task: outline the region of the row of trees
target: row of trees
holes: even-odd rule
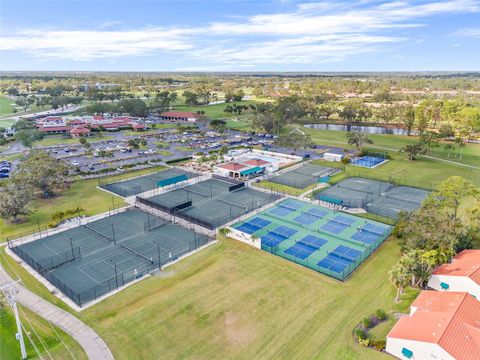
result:
[[[399,261],[390,271],[390,279],[397,288],[397,301],[406,286],[424,287],[427,282],[434,268],[449,261],[458,251],[480,246],[480,190],[474,187],[472,183],[461,177],[453,176],[441,183],[436,191],[431,193],[422,206],[417,212],[402,214],[393,232],[399,240],[402,256]],[[460,217],[459,211],[461,203],[465,198],[473,198],[476,204]]]
[[[69,171],[69,167],[62,162],[58,161],[42,151],[32,151],[19,165],[18,169],[15,171],[9,181],[2,182],[0,188],[0,217],[7,221],[17,222],[20,215],[24,215],[28,213],[27,209],[28,205],[36,196],[44,197],[51,197],[55,195],[57,191],[63,190],[69,187],[70,183],[68,175]]]

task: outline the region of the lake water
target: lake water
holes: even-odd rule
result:
[[[402,128],[394,127],[390,127],[362,125],[355,125],[333,124],[318,123],[316,124],[304,124],[304,126],[309,128],[325,130],[344,131],[358,131],[365,132],[371,134],[386,134],[403,135],[407,135],[407,130]],[[410,133],[415,135],[415,130]]]

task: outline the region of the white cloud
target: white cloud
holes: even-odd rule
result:
[[[468,37],[480,38],[480,28],[468,28],[466,29],[462,29],[457,31],[452,35]]]
[[[381,3],[360,0],[356,3],[313,2],[300,4],[291,12],[255,15],[235,22],[215,22],[201,26],[169,28],[161,27],[143,28],[136,30],[114,30],[110,28],[117,23],[107,23],[98,30],[56,30],[28,29],[5,35],[0,43],[0,50],[20,51],[41,58],[59,58],[75,60],[90,60],[98,58],[121,58],[127,56],[140,56],[164,53],[176,53],[200,64],[206,61],[219,67],[225,65],[248,66],[252,64],[312,64],[329,61],[338,61],[354,55],[381,50],[387,44],[406,41],[405,36],[391,35],[392,31],[422,26],[422,19],[444,14],[476,12],[480,9],[479,0],[398,1]],[[478,36],[478,29],[469,29],[471,36]]]

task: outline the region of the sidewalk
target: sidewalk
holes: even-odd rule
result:
[[[79,343],[86,353],[89,360],[112,360],[114,359],[109,349],[105,343],[97,333],[73,315],[61,309],[28,290],[20,285],[14,285],[17,291],[16,298],[19,303],[63,330]],[[14,281],[0,264],[0,283]]]

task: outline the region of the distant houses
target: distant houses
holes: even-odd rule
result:
[[[455,256],[450,263],[443,264],[434,270],[428,284],[430,288],[440,291],[460,291],[467,292],[480,300],[480,250],[464,250]]]
[[[146,125],[129,116],[111,117],[106,118],[102,116],[91,116],[71,119],[58,116],[47,116],[47,117],[36,120],[36,126],[39,131],[45,134],[69,134],[74,137],[87,136],[93,131],[105,130],[106,131],[116,131],[126,129],[131,129],[135,131],[146,130]]]
[[[399,359],[413,359],[424,360],[428,359],[447,360],[475,360],[480,359],[480,302],[466,292],[455,292],[423,291],[411,305],[411,310],[408,316],[401,317],[387,336],[386,351]]]

